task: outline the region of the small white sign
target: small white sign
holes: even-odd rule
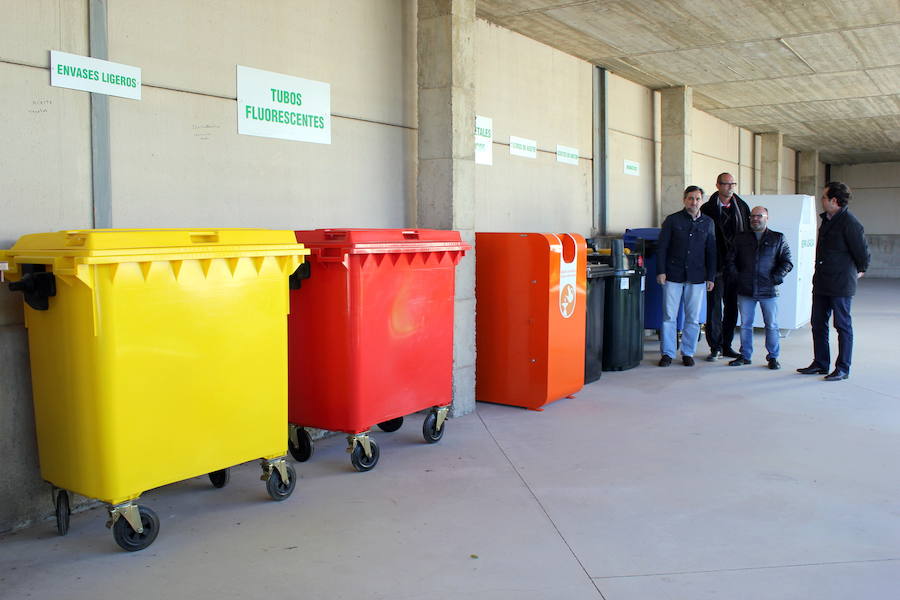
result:
[[[630,278],[628,277],[622,277],[620,280],[620,289],[625,290],[630,289]]]
[[[628,160],[624,160],[624,174],[629,175],[636,176],[640,176],[640,163],[633,161]]]
[[[237,113],[239,134],[325,144],[331,144],[330,84],[237,65]]]
[[[492,151],[493,137],[492,118],[475,115],[475,164],[492,165]]]
[[[557,145],[557,162],[574,165],[578,165],[579,161],[579,153],[578,149],[559,145]]]
[[[50,50],[50,61],[51,86],[78,90],[133,99],[141,99],[141,68],[83,56]]]
[[[537,144],[535,140],[531,140],[514,136],[510,136],[509,140],[510,152],[512,155],[530,158],[536,158]]]

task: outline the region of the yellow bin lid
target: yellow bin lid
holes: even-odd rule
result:
[[[56,265],[61,258],[67,264],[104,264],[122,262],[184,259],[189,258],[212,258],[250,256],[307,256],[310,251],[296,241],[293,230],[278,230],[243,228],[187,228],[181,229],[109,229],[73,230],[23,235],[10,250],[0,252],[0,261],[9,261],[6,266],[11,274],[19,271],[15,265],[30,263]]]

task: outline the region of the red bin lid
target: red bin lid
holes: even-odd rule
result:
[[[310,248],[323,247],[335,247],[344,248],[350,254],[416,252],[465,251],[472,247],[463,241],[458,231],[429,229],[373,229],[351,228],[325,228],[321,229],[295,231],[296,240]]]

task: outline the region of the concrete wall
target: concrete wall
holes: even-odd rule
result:
[[[591,233],[592,215],[592,65],[483,20],[477,20],[475,41],[476,71],[476,114],[493,119],[493,166],[476,165],[476,193],[475,231],[530,231]],[[537,140],[537,158],[533,159],[510,155],[509,135]],[[581,157],[577,166],[556,162],[556,144],[578,149]]]
[[[609,207],[608,228],[609,234],[620,233],[627,228],[651,227],[657,225],[658,167],[659,137],[655,127],[659,93],[610,73],[608,79],[608,138],[609,144],[608,159],[609,183],[608,191]],[[638,175],[625,173],[625,160],[639,165]]]
[[[49,87],[49,49],[85,54],[88,46],[87,2],[77,2],[0,0],[0,85],[0,179],[4,188],[0,198],[0,246],[9,247],[21,234],[32,231],[90,227],[92,223],[90,102],[88,94]],[[0,410],[0,531],[7,530],[51,509],[49,486],[40,480],[31,397],[31,383],[26,332],[24,328],[21,294],[12,294],[4,284],[0,290]]]
[[[416,7],[415,0],[344,0],[336,4],[307,0],[270,0],[263,9],[251,2],[107,0],[109,60],[142,67],[142,101],[109,98],[110,164],[113,227],[256,226],[290,229],[327,226],[402,227],[414,224],[417,132]],[[88,0],[0,0],[0,133],[0,179],[4,187],[0,199],[0,243],[6,248],[24,233],[93,227],[90,94],[49,86],[49,50],[89,55]],[[51,513],[50,487],[41,481],[36,454],[27,343],[20,295],[14,295],[0,285],[0,457],[0,532]],[[331,146],[237,135],[236,128],[236,68],[238,64],[331,83],[333,122]]]
[[[704,190],[707,197],[717,191],[715,185],[718,175],[723,172],[728,172],[735,176],[738,183],[738,195],[753,194],[758,187],[759,156],[755,136],[748,130],[737,127],[700,110],[693,109],[693,147],[692,168],[693,182]]]
[[[151,3],[135,0],[109,1],[109,59],[142,67],[145,87],[142,101],[112,99],[110,106],[114,227],[150,226],[243,225],[294,229],[325,226],[402,227],[413,223],[416,127],[415,3],[390,0],[347,0],[337,3],[283,0],[267,2],[264,10],[244,1],[225,7],[212,0],[185,3],[179,0],[162,0]],[[332,145],[302,143],[237,135],[235,109],[236,85],[235,68],[236,64],[330,83],[333,120]]]
[[[867,276],[882,277],[900,277],[900,205],[900,162],[848,165],[833,165],[831,171],[832,180],[841,181],[850,186],[852,193],[850,208],[864,225],[869,243],[872,260]]]
[[[782,173],[781,194],[795,194],[797,190],[797,152],[794,150],[785,146],[782,149]]]

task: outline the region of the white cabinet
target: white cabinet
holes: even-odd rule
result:
[[[783,233],[790,248],[794,268],[787,276],[779,289],[778,312],[778,325],[781,330],[790,330],[802,327],[809,322],[812,302],[812,277],[814,268],[816,243],[818,224],[818,206],[815,197],[806,195],[754,195],[743,197],[751,209],[756,206],[765,206],[769,213],[768,229]],[[754,322],[754,327],[762,327],[764,323],[758,306]]]

